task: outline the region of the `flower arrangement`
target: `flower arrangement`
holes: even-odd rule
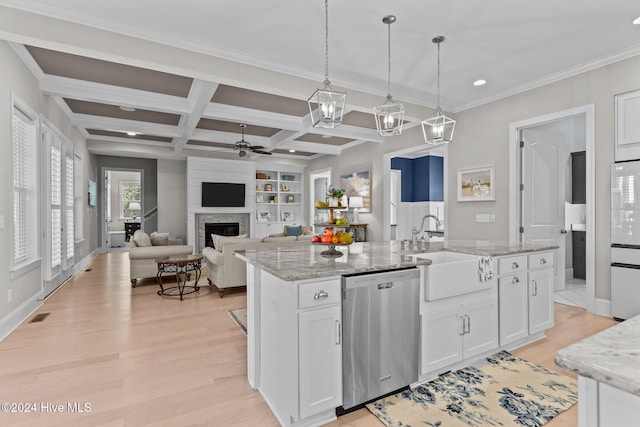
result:
[[[332,198],[341,199],[344,195],[344,190],[340,189],[337,189],[331,185],[328,187],[327,194],[327,198]]]

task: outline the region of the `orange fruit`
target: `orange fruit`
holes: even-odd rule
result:
[[[332,236],[331,242],[334,244],[336,244],[340,242],[340,240],[338,236],[337,235],[333,235],[335,236]]]

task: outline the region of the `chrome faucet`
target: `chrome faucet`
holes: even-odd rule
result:
[[[418,229],[415,227],[412,228],[412,240],[415,242],[417,239],[417,235],[423,230],[425,222],[427,218],[431,218],[435,219],[436,231],[440,231],[441,225],[441,223],[437,216],[436,216],[432,214],[427,214],[422,218],[422,222],[420,228]]]

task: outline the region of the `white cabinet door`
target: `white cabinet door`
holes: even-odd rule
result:
[[[498,347],[498,301],[494,298],[488,298],[464,304],[463,308],[465,317],[466,324],[464,330],[465,334],[463,337],[463,358],[469,358]]]
[[[527,303],[528,299],[527,292],[527,274],[525,273],[498,278],[499,294],[499,323],[500,345],[504,345],[525,337],[528,335],[528,316]]]
[[[426,312],[422,314],[422,347],[421,374],[425,374],[440,368],[445,367],[462,359],[462,350],[463,320],[462,306],[458,304]]]
[[[552,327],[554,323],[553,310],[553,269],[543,269],[529,272],[528,291],[528,307],[529,333],[532,334],[543,331]]]
[[[321,309],[299,312],[299,374],[300,418],[304,419],[327,410],[331,410],[342,405],[342,356],[341,333],[341,310],[340,305]]]

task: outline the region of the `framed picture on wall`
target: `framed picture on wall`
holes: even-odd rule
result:
[[[472,169],[462,169],[457,171],[457,201],[491,201],[495,200],[495,166],[491,165]]]
[[[372,201],[371,198],[371,192],[370,171],[362,171],[340,176],[340,188],[344,190],[346,196],[349,197],[355,196],[363,198],[363,207],[359,209],[359,212],[371,212]]]
[[[289,222],[294,220],[294,215],[292,211],[283,211],[282,214],[282,221],[285,222]]]
[[[94,207],[96,206],[97,201],[97,197],[96,182],[89,179],[88,184],[88,205]]]
[[[271,217],[269,211],[258,211],[257,220],[257,222],[269,222]]]

